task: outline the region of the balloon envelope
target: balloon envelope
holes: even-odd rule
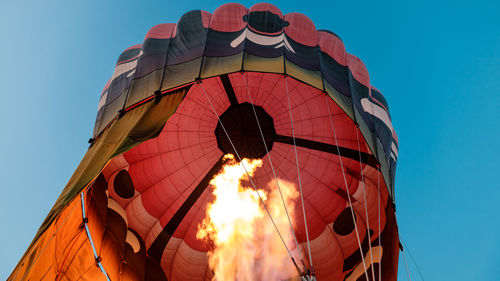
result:
[[[195,238],[197,230],[205,216],[207,204],[213,200],[209,182],[223,165],[222,155],[230,153],[249,158],[262,158],[263,164],[252,178],[256,186],[264,188],[277,177],[302,188],[303,203],[298,198],[294,205],[292,225],[302,253],[311,258],[317,280],[364,280],[368,278],[397,280],[398,237],[394,211],[394,180],[398,143],[385,99],[371,84],[367,70],[358,58],[346,52],[342,40],[332,32],[317,30],[310,19],[299,13],[282,14],[276,6],[260,2],[248,9],[240,4],[225,4],[212,13],[196,10],[184,14],[177,24],[160,24],[148,31],[142,44],[129,47],[119,57],[114,73],[102,92],[90,148],[9,280],[39,280],[46,278],[61,280],[94,279],[111,280],[204,280],[214,278],[208,264],[207,252],[213,247],[209,242]],[[303,217],[304,209],[307,219],[307,231]],[[304,265],[311,267],[307,257]]]

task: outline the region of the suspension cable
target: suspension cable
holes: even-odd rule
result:
[[[366,186],[364,176],[362,160],[361,155],[361,151],[358,130],[359,132],[359,128],[360,127],[356,126],[356,133],[358,152],[359,155],[360,173],[362,181],[363,189],[364,202],[366,221],[367,228],[368,242],[371,260],[373,263],[373,254],[371,244],[371,237],[369,223],[368,208],[367,204],[366,191]],[[373,280],[375,280],[375,275],[373,266],[371,266],[371,268]]]
[[[407,262],[406,255],[404,249],[401,250],[404,262],[405,269],[407,274],[408,280],[411,281],[410,271],[409,270]]]
[[[380,179],[380,165],[377,165],[377,180],[378,208],[378,236],[379,254],[380,258],[379,275],[379,279],[377,280],[381,281],[382,271],[382,265],[381,267],[382,260],[382,256],[383,254],[381,248],[382,250],[381,241],[381,208]]]
[[[257,194],[263,206],[279,236],[287,252],[291,259],[299,274],[301,274],[301,272],[287,245],[278,228],[267,207],[249,173],[242,161],[242,159],[239,154],[227,131],[209,97],[205,89],[201,80],[198,80],[198,84],[199,84],[213,111],[218,120],[218,122],[221,126],[233,149],[240,163],[244,169],[253,188]]]
[[[243,80],[245,85],[246,91],[251,103],[252,107],[257,123],[261,136],[270,164],[276,183],[280,196],[289,224],[296,246],[298,252],[300,256],[302,263],[303,261],[303,257],[299,247],[298,241],[291,221],[286,203],[284,199],[274,167],[263,133],[260,123],[259,119],[256,112],[252,97],[250,93],[246,79],[244,73],[242,73]]]
[[[405,243],[404,240],[401,239],[402,244],[403,242],[404,247],[408,252],[408,253],[416,268],[418,273],[419,273],[419,275],[422,280],[423,281],[425,281],[418,265],[410,250]]]
[[[325,93],[325,101],[328,111],[330,122],[334,136],[335,144],[337,148],[338,155],[341,168],[344,182],[345,186],[352,217],[355,228],[356,235],[363,264],[364,271],[366,280],[369,280],[366,264],[363,252],[358,229],[353,207],[349,190],[344,170],[343,162],[342,160],[335,129],[331,112],[328,102],[329,97]]]
[[[93,241],[88,225],[88,218],[86,217],[85,200],[85,192],[81,192],[81,203],[83,222],[84,228],[88,238],[90,244],[93,251],[94,258],[97,264],[97,265],[108,281],[110,281],[109,275],[108,275],[101,262],[101,258],[98,254]]]
[[[299,165],[297,149],[294,130],[293,122],[293,118],[291,110],[291,104],[289,92],[287,79],[287,75],[284,76],[287,97],[289,108],[289,113],[291,124],[292,132],[292,136],[294,147],[298,177],[300,193],[303,213],[304,220],[306,233],[307,244],[308,248],[309,260],[311,268],[312,272],[313,271],[313,267],[311,251],[309,236],[308,232],[308,228],[306,215],[304,201],[302,183],[301,185],[300,165]]]

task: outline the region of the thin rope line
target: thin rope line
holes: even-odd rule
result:
[[[350,194],[345,174],[343,164],[342,158],[341,156],[335,129],[330,108],[328,102],[328,98],[329,98],[325,93],[325,102],[328,110],[329,116],[330,121],[334,137],[335,143],[337,150],[342,173],[348,199],[348,202],[350,207],[356,234],[358,244],[363,264],[364,271],[366,279],[367,280],[369,280],[365,261],[363,252],[356,220],[354,213],[354,208],[353,208]]]
[[[301,199],[303,214],[305,226],[307,243],[308,248],[309,260],[311,268],[312,270],[313,268],[312,258],[311,251],[310,242],[309,238],[307,221],[304,202],[302,185],[301,182],[300,167],[299,163],[295,137],[294,131],[293,120],[291,109],[291,103],[288,88],[287,76],[284,77],[289,109],[289,113],[291,124],[292,132],[292,136],[296,161],[297,170],[298,176]]]
[[[383,252],[382,254],[381,237],[381,213],[380,188],[380,167],[377,167],[377,180],[378,208],[378,239],[380,259],[379,270],[379,281],[383,279],[381,279],[382,273],[382,258]]]
[[[296,246],[298,252],[302,261],[303,261],[303,257],[301,251],[300,252],[300,247],[298,242],[296,236],[289,214],[285,201],[283,197],[278,178],[275,171],[272,161],[262,130],[259,119],[256,112],[252,97],[249,90],[246,78],[245,77],[244,73],[242,73],[243,80],[244,82],[248,97],[249,97],[259,130],[270,164],[273,173],[277,186],[280,196],[281,200],[283,204],[290,228],[292,232]]]
[[[406,255],[404,250],[400,251],[402,252],[404,263],[407,274],[408,280],[411,281],[410,271],[409,270],[407,262]]]
[[[424,281],[425,281],[421,272],[418,265],[411,252],[403,240],[401,238],[401,241],[403,244],[405,248],[408,252],[410,256],[410,257],[415,265],[416,268],[419,274],[420,278]]]
[[[99,261],[100,257],[98,255],[94,245],[86,219],[85,201],[84,196],[85,196],[85,192],[81,192],[81,198],[82,216],[84,220],[84,227],[89,241],[94,254],[95,262],[96,260],[97,264],[101,271],[105,276],[108,281],[110,281],[110,279],[100,260]]]
[[[280,232],[269,211],[255,185],[248,171],[243,163],[241,158],[234,145],[226,129],[216,111],[208,95],[205,90],[201,80],[200,79],[199,84],[209,103],[214,113],[217,117],[218,121],[226,135],[234,151],[246,173],[253,188],[257,194],[261,202],[277,232],[282,242],[298,272],[301,273],[297,265]]]
[[[369,248],[371,260],[372,264],[373,262],[373,253],[371,243],[371,236],[369,222],[368,209],[366,195],[366,186],[364,177],[363,166],[362,162],[360,145],[359,136],[359,128],[360,127],[356,128],[356,134],[358,150],[359,157],[361,180],[362,178],[363,192],[364,200],[365,212],[367,229],[368,241]],[[371,268],[373,280],[375,280],[374,266],[371,266]]]

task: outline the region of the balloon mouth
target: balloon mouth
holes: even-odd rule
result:
[[[252,159],[261,158],[267,154],[272,148],[276,134],[273,119],[262,107],[247,103],[233,104],[219,117],[219,121],[214,133],[215,133],[219,149],[225,154],[229,153],[241,158],[248,158]]]

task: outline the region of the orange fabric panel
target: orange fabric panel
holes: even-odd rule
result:
[[[53,280],[60,281],[65,280],[69,281],[76,280],[107,280],[105,275],[98,266],[84,223],[81,201],[81,196],[78,196],[62,211],[60,215],[47,229],[40,237],[13,273],[9,280]],[[135,245],[136,249],[132,248],[126,241],[128,230],[126,222],[121,215],[112,209],[108,208],[108,199],[106,194],[107,184],[104,178],[101,174],[84,195],[86,223],[100,261],[103,267],[111,280],[144,280],[146,263],[145,262],[146,255],[145,244],[141,241],[139,246]]]
[[[81,252],[92,251],[90,245],[85,242],[87,238],[82,225],[83,220],[81,206],[80,197],[76,197],[60,214],[60,215],[47,229],[40,237],[31,249],[30,253],[21,261],[19,265],[14,271],[9,280],[58,280],[63,280],[69,267],[71,267],[71,271],[79,271],[76,267],[70,266],[74,263],[79,264],[83,264],[83,259],[75,260],[75,255]],[[91,254],[89,261],[94,262],[93,256]]]

